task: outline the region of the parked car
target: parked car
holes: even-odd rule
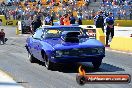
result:
[[[67,63],[84,62],[92,62],[93,66],[97,69],[100,67],[102,60],[105,55],[105,48],[103,44],[99,41],[95,39],[89,39],[88,36],[83,35],[83,33],[80,33],[80,31],[81,27],[75,26],[48,26],[46,27],[38,28],[34,35],[33,35],[26,40],[26,48],[29,54],[30,58],[30,62],[35,62],[36,60],[37,59],[45,63],[46,68],[49,69],[54,69],[56,65],[57,64],[62,63]]]

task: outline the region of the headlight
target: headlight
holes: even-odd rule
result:
[[[63,53],[62,51],[56,51],[56,57],[61,57]]]
[[[105,49],[103,48],[98,48],[98,53],[101,54],[105,54]]]
[[[69,55],[69,51],[64,51],[63,54],[65,55]]]

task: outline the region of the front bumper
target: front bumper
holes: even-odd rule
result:
[[[47,59],[50,59],[51,62],[58,63],[65,63],[78,62],[91,62],[100,60],[104,59],[102,58],[106,56],[104,55],[90,55],[92,56],[88,55],[90,56],[70,56],[56,57],[51,57]]]

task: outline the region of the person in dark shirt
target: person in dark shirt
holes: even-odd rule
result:
[[[4,29],[1,29],[0,34],[0,45],[2,40],[3,44],[5,44],[5,36]]]
[[[109,35],[111,34],[111,38],[113,38],[114,34],[114,17],[113,17],[111,12],[110,11],[108,18],[107,16],[105,20],[106,26],[106,46],[108,46]]]
[[[51,23],[51,18],[50,14],[47,14],[46,18],[45,16],[45,25],[51,25],[52,21]],[[52,20],[53,22],[53,17]]]
[[[54,25],[53,21],[54,19],[53,14],[51,17],[51,25],[53,26]]]
[[[78,17],[78,21],[77,21],[79,25],[82,25],[82,16],[80,14]]]
[[[70,24],[75,24],[76,20],[74,16],[73,15],[72,13],[70,19]]]
[[[82,25],[82,19],[80,18],[78,18],[78,24],[81,25]]]
[[[102,28],[103,33],[104,31],[104,22],[105,16],[104,16],[102,11],[100,11],[99,10],[98,15],[95,16],[94,19],[95,24],[96,28]]]
[[[31,23],[31,24],[33,28],[33,32],[36,32],[36,29],[40,27],[42,24],[41,19],[37,18],[36,20]]]

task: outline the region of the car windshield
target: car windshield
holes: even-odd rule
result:
[[[60,38],[63,32],[66,31],[78,31],[76,32],[80,31],[80,27],[67,27],[63,28],[59,27],[61,28],[50,28],[44,29],[44,38]]]
[[[60,37],[61,33],[62,32],[56,29],[49,29],[51,30],[46,30],[44,33],[45,38],[56,38]]]

